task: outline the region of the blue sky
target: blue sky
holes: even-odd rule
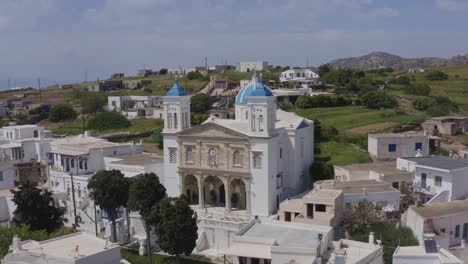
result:
[[[0,0],[0,88],[6,87],[8,78],[15,79],[18,86],[28,84],[40,76],[46,85],[55,83],[83,80],[86,69],[88,79],[106,78],[113,72],[123,72],[133,75],[139,68],[184,67],[201,65],[206,55],[210,64],[220,63],[226,60],[234,65],[243,60],[266,60],[273,64],[304,66],[308,57],[311,65],[317,65],[336,58],[361,55],[374,51],[385,51],[407,57],[438,56],[445,57],[468,52],[468,0],[206,0]]]

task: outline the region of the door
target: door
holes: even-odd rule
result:
[[[426,188],[426,180],[427,176],[426,173],[422,173],[421,176],[421,186],[422,188]]]
[[[224,184],[220,186],[219,189],[219,200],[221,204],[224,204],[226,202],[225,199],[225,189]]]
[[[463,226],[463,239],[466,240],[467,240],[468,236],[468,223],[465,223]]]

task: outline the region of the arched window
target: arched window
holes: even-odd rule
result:
[[[248,112],[247,110],[245,114],[246,118],[245,116],[246,120],[248,120]]]
[[[177,129],[178,127],[178,125],[177,120],[178,122],[177,117],[177,113],[175,113],[173,114],[174,120],[174,128]]]
[[[172,127],[172,114],[168,113],[167,118],[167,125],[168,129],[171,129]]]
[[[233,152],[233,166],[242,166],[242,155],[240,151],[237,150]]]
[[[256,123],[255,125],[256,120],[255,116],[253,113],[251,121],[251,125],[252,131],[256,131]]]
[[[258,128],[261,133],[263,130],[263,115],[260,115],[258,118]]]

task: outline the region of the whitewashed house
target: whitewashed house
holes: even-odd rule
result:
[[[313,122],[293,114],[276,109],[275,97],[269,88],[254,74],[251,82],[240,90],[236,98],[235,111],[235,119],[222,119],[212,116],[201,125],[196,127],[190,127],[190,100],[177,81],[164,98],[164,176],[161,182],[166,186],[169,197],[185,194],[198,212],[202,233],[196,250],[204,250],[215,247],[228,248],[232,235],[254,216],[267,217],[276,212],[281,201],[307,190],[311,184],[311,178],[309,174],[309,167],[313,161]]]
[[[316,73],[310,69],[306,68],[302,68],[304,69],[290,69],[285,71],[280,74],[280,81],[282,84],[287,83],[291,83],[296,86],[299,86],[305,88],[309,88],[313,86],[317,86],[322,84],[322,82],[318,80],[320,76]]]
[[[435,241],[430,238],[424,239],[424,244],[417,246],[404,246],[406,247],[399,246],[395,251],[393,255],[393,264],[458,264],[464,264],[465,262],[461,260],[454,255],[449,251],[443,248],[439,248]]]
[[[79,229],[93,234],[100,234],[106,229],[111,229],[105,226],[108,223],[102,219],[106,218],[107,214],[94,205],[94,201],[89,196],[89,191],[87,187],[89,181],[96,172],[106,169],[105,157],[116,157],[142,153],[143,147],[141,143],[137,144],[133,143],[114,143],[101,139],[90,136],[88,132],[79,136],[56,139],[50,143],[50,148],[47,155],[49,163],[48,172],[48,187],[54,192],[54,196],[59,206],[68,208],[65,216],[68,220],[67,225],[72,225],[77,221],[80,226]],[[125,213],[124,209],[117,211],[118,216],[123,216]],[[118,235],[119,240],[125,235],[123,229]],[[119,223],[120,227],[124,227],[123,223]]]
[[[400,157],[415,157],[416,155],[427,156],[429,155],[429,137],[423,134],[409,133],[385,133],[381,134],[368,134],[368,151],[372,158],[383,161],[384,160],[394,160]]]
[[[429,157],[398,158],[397,162],[397,168],[414,173],[414,184],[422,195],[424,202],[442,202],[468,198],[468,161],[464,159],[456,160],[450,157],[438,156],[433,156]]]
[[[241,72],[248,72],[263,71],[268,69],[269,65],[267,61],[243,61],[238,65],[240,65],[239,70]]]
[[[234,236],[233,242],[225,252],[223,253],[229,257],[234,264],[282,264],[286,263],[309,264],[311,263],[316,264],[320,263],[325,264],[383,264],[383,249],[381,245],[375,243],[372,232],[369,239],[369,243],[366,243],[348,240],[333,241],[333,232],[331,228],[319,225],[295,223],[291,223],[280,221],[271,221],[255,219],[247,225]]]
[[[140,118],[149,118],[162,119],[162,96],[108,96],[108,111],[114,111],[119,112],[123,115],[129,119]]]
[[[52,264],[119,264],[121,260],[120,245],[110,243],[105,240],[86,233],[76,233],[40,242],[32,240],[21,241],[21,238],[15,236],[9,252],[4,258],[2,263],[7,264],[21,264],[25,263],[34,264],[41,264],[45,263]]]
[[[406,221],[405,225],[411,228],[414,234],[422,245],[426,236],[432,236],[439,246],[445,249],[462,244],[462,240],[468,241],[468,200],[457,200],[455,201],[427,204],[419,207],[415,206],[410,206],[406,214]]]

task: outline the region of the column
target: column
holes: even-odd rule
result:
[[[186,174],[182,172],[178,172],[179,176],[179,196],[183,194],[185,195],[184,188],[184,178],[186,175]],[[190,197],[187,197],[189,200],[190,202]]]
[[[203,187],[203,176],[201,175],[196,175],[198,187],[198,194],[199,204],[199,208],[202,209],[205,207]]]
[[[251,197],[250,184],[248,180],[243,180],[244,184],[245,184],[246,200],[246,210],[249,215],[251,214]]]
[[[225,192],[225,211],[226,213],[230,213],[231,211],[231,197],[230,184],[230,180],[229,178],[223,177],[223,181]]]

